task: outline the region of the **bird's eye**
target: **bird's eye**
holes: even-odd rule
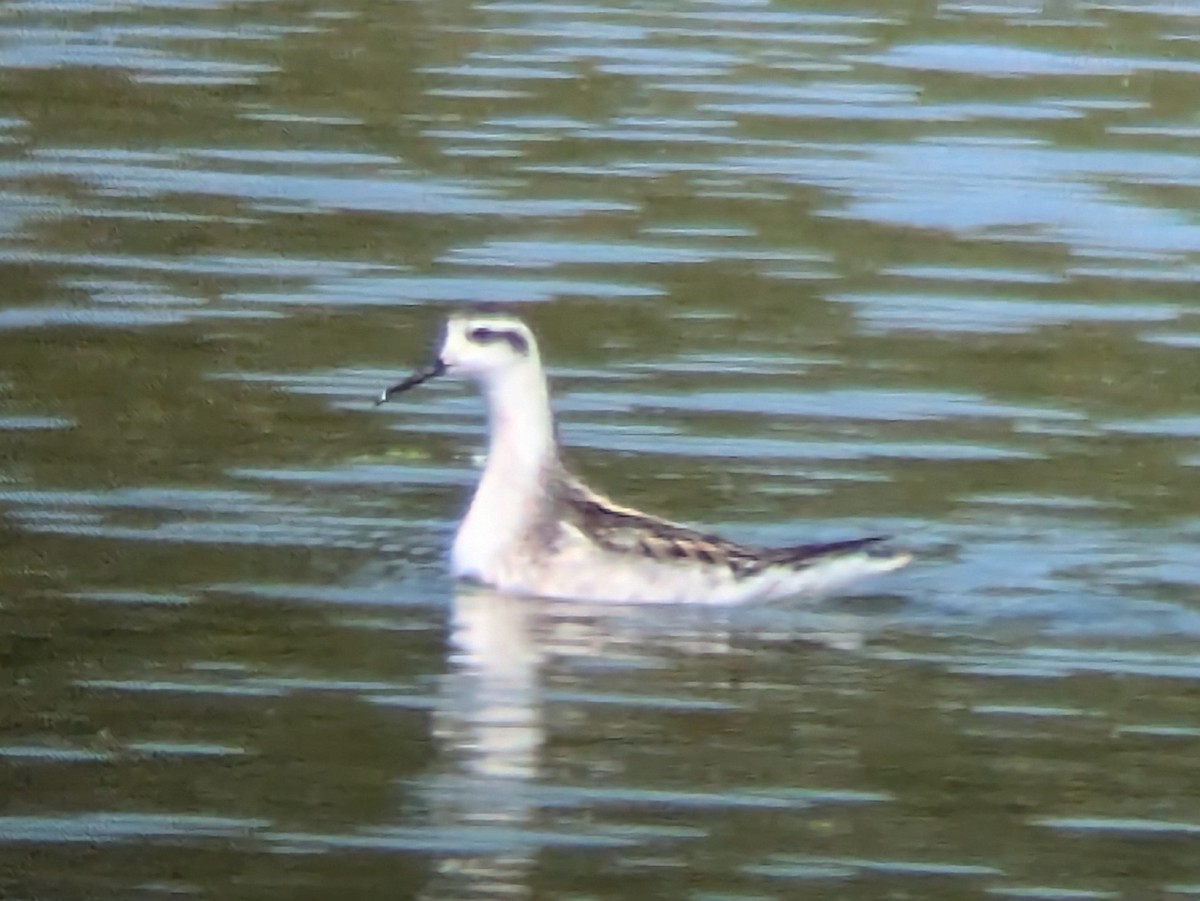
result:
[[[526,355],[529,351],[529,344],[525,337],[516,331],[505,329],[500,329],[483,326],[478,326],[470,329],[467,333],[467,337],[471,342],[484,345],[499,342],[506,342],[515,354]]]

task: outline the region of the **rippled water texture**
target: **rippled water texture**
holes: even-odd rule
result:
[[[1183,2],[692,2],[629,4],[429,0],[334,4],[13,0],[0,12],[0,896],[16,898],[840,898],[1122,898],[1200,896],[1197,524],[1200,6]],[[515,304],[541,334],[573,465],[614,497],[754,542],[793,542],[888,530],[918,553],[920,563],[847,599],[724,610],[587,608],[457,592],[442,557],[482,449],[482,409],[467,387],[439,382],[376,410],[371,398],[427,356],[445,311],[488,300]]]

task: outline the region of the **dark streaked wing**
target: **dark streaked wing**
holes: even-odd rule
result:
[[[829,542],[811,543],[785,547],[764,549],[760,552],[766,562],[773,564],[795,565],[815,562],[819,559],[841,556],[857,552],[888,539],[892,536],[878,535],[867,537]]]
[[[782,567],[801,570],[829,558],[855,552],[885,539],[881,536],[776,548],[761,548],[740,544],[709,533],[699,531],[619,505],[591,490],[576,478],[564,473],[554,487],[569,519],[600,546],[617,553],[636,553],[662,562],[687,561],[727,567],[736,578],[751,577],[770,567]]]

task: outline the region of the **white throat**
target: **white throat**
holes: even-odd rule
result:
[[[501,560],[509,557],[509,543],[522,538],[538,518],[540,502],[546,479],[557,464],[557,448],[546,380],[537,359],[528,359],[483,380],[482,386],[487,406],[490,434],[485,468],[469,508],[457,534],[452,553],[452,571],[456,575],[494,582],[502,575],[495,571]]]

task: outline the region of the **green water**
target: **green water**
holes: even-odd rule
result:
[[[1197,711],[1196,394],[1200,43],[1190,5],[1114,3],[357,3],[28,3],[0,8],[0,896],[18,898],[394,898],[1185,897],[1200,892]],[[483,446],[482,408],[467,386],[440,382],[377,410],[374,395],[428,357],[444,312],[484,301],[512,305],[538,330],[573,466],[617,499],[747,540],[784,543],[888,530],[921,559],[848,600],[722,611],[607,610],[458,593],[442,562]]]

